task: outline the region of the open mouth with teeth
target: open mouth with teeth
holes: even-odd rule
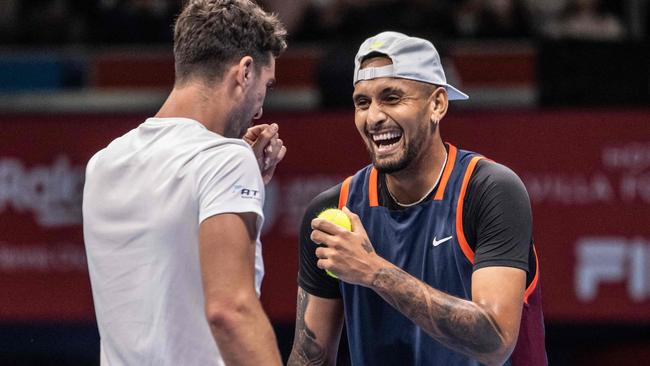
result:
[[[403,135],[401,131],[390,131],[388,132],[374,133],[370,135],[377,148],[377,152],[382,153],[388,153],[397,148],[399,145]]]

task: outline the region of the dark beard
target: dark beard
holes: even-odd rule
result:
[[[248,129],[250,124],[251,124],[252,118],[247,118],[246,114],[247,108],[250,102],[247,97],[247,99],[244,104],[243,104],[236,109],[229,115],[227,124],[224,133],[224,137],[231,138],[243,138]]]
[[[420,129],[416,132],[415,137],[411,142],[406,145],[406,152],[400,160],[390,162],[380,163],[375,160],[375,156],[371,150],[369,150],[371,159],[374,167],[380,173],[389,174],[401,171],[407,168],[411,163],[420,153],[427,135],[428,134],[434,132],[429,130],[425,127]],[[435,126],[433,126],[433,130],[435,130]]]
[[[374,159],[374,154],[370,153],[373,164],[375,168],[379,173],[388,174],[394,173],[402,170],[408,167],[412,161],[419,153],[419,148],[414,147],[411,143],[407,148],[406,152],[400,160],[383,163],[379,163]]]

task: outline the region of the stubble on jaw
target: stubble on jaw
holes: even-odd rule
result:
[[[243,138],[243,137],[248,129],[252,124],[254,114],[249,117],[249,111],[255,103],[254,102],[254,97],[247,94],[243,102],[234,108],[229,115],[224,130],[224,137],[231,138]]]
[[[383,162],[377,161],[375,152],[376,146],[372,140],[372,138],[368,136],[366,146],[371,158],[373,165],[378,172],[384,174],[389,174],[398,172],[408,168],[411,163],[416,159],[423,149],[424,141],[428,133],[431,133],[430,129],[420,127],[414,134],[415,138],[410,141],[407,141],[403,131],[402,139],[404,140],[404,146],[402,147],[401,156],[394,160]]]

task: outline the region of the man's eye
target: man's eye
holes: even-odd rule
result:
[[[355,104],[357,108],[365,109],[366,108],[369,106],[369,101],[365,99],[358,99]]]
[[[399,102],[401,99],[399,96],[395,95],[390,95],[385,98],[385,102],[389,103],[390,104]]]

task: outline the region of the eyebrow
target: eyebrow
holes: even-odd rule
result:
[[[385,97],[387,95],[393,94],[397,94],[401,95],[405,94],[405,91],[401,88],[394,86],[388,86],[390,87],[386,87],[379,92],[379,96],[381,97]],[[353,94],[353,100],[357,101],[356,100],[362,97],[366,97],[366,94],[362,92],[358,92],[360,93]]]
[[[390,94],[397,94],[401,95],[405,94],[405,91],[399,87],[391,86],[383,89],[379,94],[379,95],[383,97]]]

